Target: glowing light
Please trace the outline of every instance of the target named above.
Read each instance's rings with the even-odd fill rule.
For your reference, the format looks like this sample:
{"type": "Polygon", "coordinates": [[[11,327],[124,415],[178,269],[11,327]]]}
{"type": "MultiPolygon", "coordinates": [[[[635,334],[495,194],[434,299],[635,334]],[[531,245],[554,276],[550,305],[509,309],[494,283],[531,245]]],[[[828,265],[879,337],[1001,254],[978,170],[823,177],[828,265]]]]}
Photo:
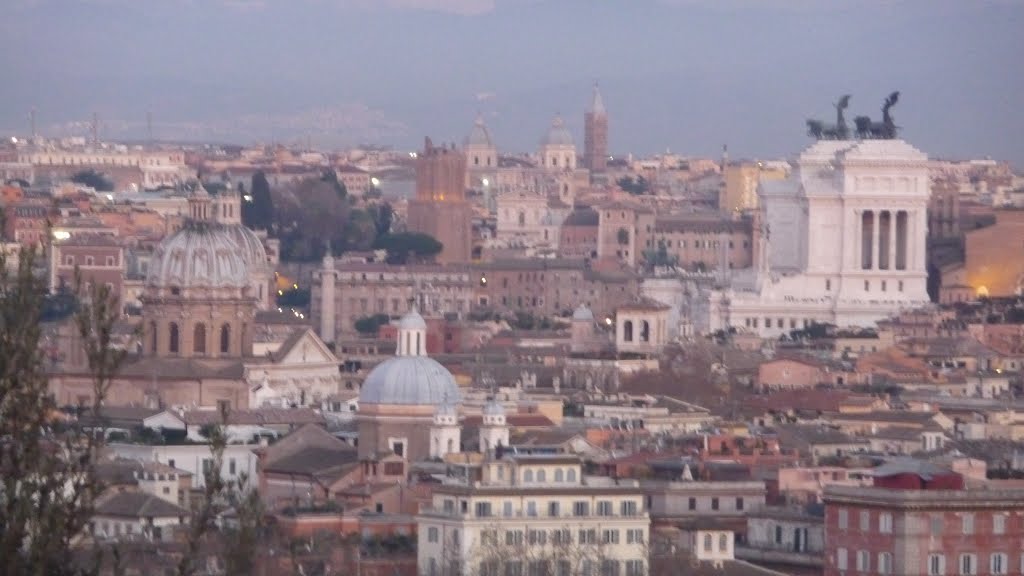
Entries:
{"type": "Polygon", "coordinates": [[[977,288],[976,292],[977,296],[983,298],[987,298],[989,295],[989,291],[987,287],[988,286],[981,286],[977,288]]]}
{"type": "Polygon", "coordinates": [[[374,177],[370,178],[370,182],[373,187],[377,187],[379,186],[381,182],[378,178],[374,177]]]}
{"type": "Polygon", "coordinates": [[[253,196],[249,194],[245,194],[243,197],[243,198],[245,201],[250,203],[253,202],[253,196]]]}
{"type": "Polygon", "coordinates": [[[71,236],[70,232],[63,230],[54,230],[53,235],[54,239],[59,240],[68,240],[71,236]]]}
{"type": "Polygon", "coordinates": [[[297,283],[296,283],[292,285],[293,289],[297,289],[296,290],[299,288],[297,283]]]}
{"type": "Polygon", "coordinates": [[[410,152],[409,155],[409,157],[414,159],[418,157],[418,156],[417,152],[410,152]]]}
{"type": "Polygon", "coordinates": [[[279,296],[283,296],[283,290],[278,290],[278,294],[279,296]]]}
{"type": "Polygon", "coordinates": [[[113,201],[114,199],[113,195],[108,193],[107,195],[106,193],[106,197],[108,201],[113,201]]]}
{"type": "Polygon", "coordinates": [[[485,178],[483,178],[482,181],[483,186],[487,187],[488,185],[489,187],[489,179],[485,178]]]}
{"type": "Polygon", "coordinates": [[[606,317],[605,320],[605,324],[609,326],[613,325],[612,324],[612,318],[610,317],[606,317]]]}

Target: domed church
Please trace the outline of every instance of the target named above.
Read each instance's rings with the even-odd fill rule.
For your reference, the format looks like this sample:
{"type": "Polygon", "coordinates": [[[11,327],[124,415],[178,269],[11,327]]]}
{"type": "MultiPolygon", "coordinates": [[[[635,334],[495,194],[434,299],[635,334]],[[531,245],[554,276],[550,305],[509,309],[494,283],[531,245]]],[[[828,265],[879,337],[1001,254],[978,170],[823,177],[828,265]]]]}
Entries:
{"type": "Polygon", "coordinates": [[[379,364],[368,374],[361,387],[357,417],[359,425],[359,458],[371,459],[382,453],[393,452],[412,462],[431,458],[431,429],[435,422],[435,414],[440,411],[453,414],[461,399],[460,390],[451,373],[440,364],[426,355],[426,322],[414,308],[401,319],[398,328],[398,344],[396,356],[379,364]]]}
{"type": "Polygon", "coordinates": [[[200,183],[189,198],[190,217],[181,229],[163,241],[156,250],[150,265],[142,298],[145,336],[144,353],[154,357],[205,358],[252,356],[253,321],[257,307],[271,288],[272,272],[268,269],[266,252],[260,239],[240,222],[240,208],[237,202],[214,202],[200,183]]]}

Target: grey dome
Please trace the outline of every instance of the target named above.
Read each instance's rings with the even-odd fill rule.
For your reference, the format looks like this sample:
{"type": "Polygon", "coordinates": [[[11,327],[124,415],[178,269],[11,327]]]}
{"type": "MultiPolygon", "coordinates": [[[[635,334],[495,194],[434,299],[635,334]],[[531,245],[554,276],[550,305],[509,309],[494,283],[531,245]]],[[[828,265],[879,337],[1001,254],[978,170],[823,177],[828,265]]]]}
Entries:
{"type": "Polygon", "coordinates": [[[505,416],[505,411],[503,405],[495,399],[491,398],[485,405],[481,413],[485,416],[505,416]]]}
{"type": "Polygon", "coordinates": [[[591,322],[594,321],[594,316],[591,310],[585,305],[581,305],[577,307],[573,313],[572,318],[573,321],[587,321],[591,322]]]}
{"type": "Polygon", "coordinates": [[[363,383],[359,397],[359,404],[413,405],[430,405],[437,406],[445,402],[452,403],[460,401],[461,397],[459,389],[451,373],[435,360],[425,356],[397,356],[389,359],[376,366],[368,375],[363,383]]]}
{"type": "Polygon", "coordinates": [[[424,319],[414,308],[401,318],[398,327],[401,330],[426,330],[427,327],[424,319]]]}
{"type": "Polygon", "coordinates": [[[242,226],[226,225],[209,222],[188,221],[185,226],[169,237],[164,239],[155,251],[147,273],[146,285],[156,287],[194,288],[244,288],[249,286],[249,271],[251,266],[266,265],[266,254],[261,242],[252,232],[242,226]]]}
{"type": "Polygon", "coordinates": [[[475,121],[472,129],[465,141],[465,146],[470,147],[485,147],[489,148],[494,147],[489,131],[484,122],[482,116],[478,115],[475,121]]]}
{"type": "Polygon", "coordinates": [[[556,116],[553,121],[549,130],[543,142],[545,146],[574,146],[573,137],[560,116],[556,116]]]}

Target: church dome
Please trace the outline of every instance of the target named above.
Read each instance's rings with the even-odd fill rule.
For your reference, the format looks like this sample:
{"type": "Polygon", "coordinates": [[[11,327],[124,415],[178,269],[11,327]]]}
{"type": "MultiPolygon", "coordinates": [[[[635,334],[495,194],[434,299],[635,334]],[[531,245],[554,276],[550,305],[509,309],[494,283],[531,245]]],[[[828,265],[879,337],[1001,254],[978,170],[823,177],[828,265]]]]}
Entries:
{"type": "Polygon", "coordinates": [[[389,359],[376,366],[368,375],[362,385],[359,397],[359,404],[410,405],[429,405],[438,406],[444,403],[454,403],[459,401],[461,397],[458,387],[452,374],[438,362],[426,356],[398,356],[389,359]]]}
{"type": "Polygon", "coordinates": [[[475,121],[472,129],[465,141],[465,146],[470,147],[485,147],[489,148],[494,147],[489,131],[482,117],[478,115],[475,121]]]}
{"type": "Polygon", "coordinates": [[[574,146],[573,137],[560,116],[556,116],[553,121],[545,138],[543,144],[549,146],[574,146]]]}
{"type": "Polygon", "coordinates": [[[403,316],[399,322],[398,329],[400,330],[426,330],[427,327],[424,318],[414,309],[403,316]]]}
{"type": "Polygon", "coordinates": [[[247,288],[250,284],[248,275],[251,264],[261,260],[265,265],[266,255],[262,245],[252,232],[240,226],[227,226],[211,222],[199,221],[188,221],[181,229],[162,241],[155,251],[148,270],[146,286],[160,288],[247,288]]]}
{"type": "Polygon", "coordinates": [[[502,404],[492,397],[485,405],[482,411],[482,416],[505,416],[505,410],[502,404]]]}

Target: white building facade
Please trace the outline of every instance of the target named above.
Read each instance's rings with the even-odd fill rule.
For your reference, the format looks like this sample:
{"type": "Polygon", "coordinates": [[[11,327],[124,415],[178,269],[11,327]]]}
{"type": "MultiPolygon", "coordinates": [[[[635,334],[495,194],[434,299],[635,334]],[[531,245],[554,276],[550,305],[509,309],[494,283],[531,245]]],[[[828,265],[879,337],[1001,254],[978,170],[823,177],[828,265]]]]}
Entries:
{"type": "Polygon", "coordinates": [[[817,142],[801,154],[792,175],[787,180],[762,182],[760,190],[762,211],[755,225],[755,269],[735,277],[729,290],[705,293],[707,321],[699,323],[710,331],[732,327],[772,338],[815,323],[828,323],[840,326],[870,326],[894,313],[928,303],[925,249],[930,182],[927,156],[901,140],[822,141],[817,142]]]}
{"type": "Polygon", "coordinates": [[[635,481],[583,477],[579,458],[566,456],[506,456],[483,462],[482,481],[470,483],[451,482],[434,489],[432,506],[422,510],[417,519],[419,573],[427,576],[531,574],[573,575],[582,574],[617,574],[623,576],[647,575],[647,546],[650,521],[641,491],[635,481]]]}

